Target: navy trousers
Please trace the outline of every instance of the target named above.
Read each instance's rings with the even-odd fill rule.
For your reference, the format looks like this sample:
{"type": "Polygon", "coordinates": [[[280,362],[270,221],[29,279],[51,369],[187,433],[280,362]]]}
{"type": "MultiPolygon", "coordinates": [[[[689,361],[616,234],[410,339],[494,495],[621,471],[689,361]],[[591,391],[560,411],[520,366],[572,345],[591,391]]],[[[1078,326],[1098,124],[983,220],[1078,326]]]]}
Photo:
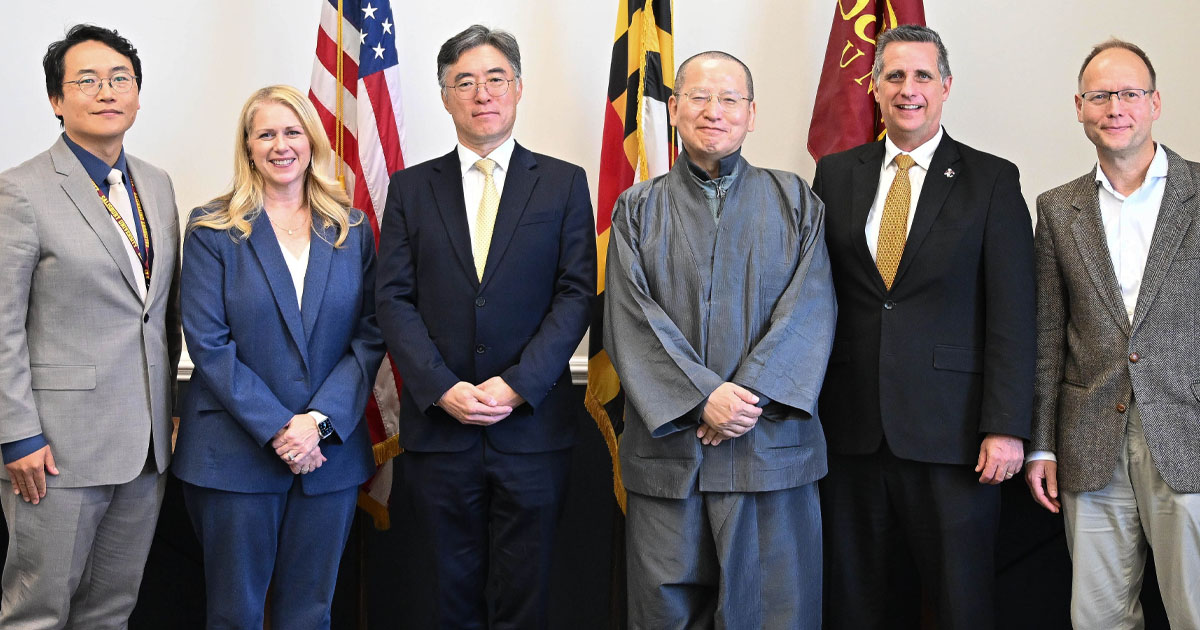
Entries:
{"type": "Polygon", "coordinates": [[[264,608],[271,587],[271,627],[276,630],[327,630],[330,626],[330,610],[340,560],[348,539],[357,498],[357,487],[314,496],[304,495],[297,480],[287,493],[237,493],[183,483],[184,500],[203,550],[207,604],[207,629],[212,630],[263,630],[264,608]]]}
{"type": "Polygon", "coordinates": [[[563,504],[571,459],[571,449],[540,453],[504,453],[490,446],[485,438],[467,451],[448,453],[405,452],[398,456],[403,489],[418,520],[416,531],[432,548],[434,571],[434,627],[457,630],[486,629],[535,630],[548,627],[549,577],[556,529],[563,504]]]}

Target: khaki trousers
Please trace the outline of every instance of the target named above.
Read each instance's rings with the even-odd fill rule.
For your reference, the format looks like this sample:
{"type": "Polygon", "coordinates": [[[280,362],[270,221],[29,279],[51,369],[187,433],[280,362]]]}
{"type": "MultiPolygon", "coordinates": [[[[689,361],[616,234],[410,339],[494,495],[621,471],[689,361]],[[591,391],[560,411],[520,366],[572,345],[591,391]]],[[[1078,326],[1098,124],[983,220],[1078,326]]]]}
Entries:
{"type": "Polygon", "coordinates": [[[1062,494],[1067,542],[1073,565],[1071,611],[1072,625],[1079,630],[1115,630],[1144,628],[1140,599],[1147,548],[1153,548],[1157,577],[1171,628],[1200,630],[1200,494],[1178,494],[1164,482],[1151,459],[1142,429],[1141,417],[1136,404],[1131,403],[1123,448],[1111,483],[1099,491],[1062,494]]]}

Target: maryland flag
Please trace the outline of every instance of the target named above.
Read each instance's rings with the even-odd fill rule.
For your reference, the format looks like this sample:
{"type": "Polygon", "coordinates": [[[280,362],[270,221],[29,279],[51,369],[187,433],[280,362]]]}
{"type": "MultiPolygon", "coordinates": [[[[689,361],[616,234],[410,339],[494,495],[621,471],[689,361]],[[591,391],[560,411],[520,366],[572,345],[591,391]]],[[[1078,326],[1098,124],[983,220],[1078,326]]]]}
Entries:
{"type": "Polygon", "coordinates": [[[618,196],[634,183],[669,172],[677,153],[674,130],[670,125],[666,103],[674,88],[672,0],[618,0],[618,12],[604,122],[597,208],[598,298],[594,303],[589,344],[588,380],[585,403],[605,438],[612,460],[614,475],[614,493],[621,509],[625,511],[625,491],[621,479],[617,449],[619,436],[622,431],[624,398],[617,375],[603,348],[603,298],[606,260],[613,207],[618,196]]]}
{"type": "Polygon", "coordinates": [[[875,36],[900,24],[926,24],[921,0],[835,0],[835,11],[808,136],[808,149],[815,161],[828,154],[838,152],[882,138],[885,130],[875,98],[871,71],[875,54],[875,36]]]}

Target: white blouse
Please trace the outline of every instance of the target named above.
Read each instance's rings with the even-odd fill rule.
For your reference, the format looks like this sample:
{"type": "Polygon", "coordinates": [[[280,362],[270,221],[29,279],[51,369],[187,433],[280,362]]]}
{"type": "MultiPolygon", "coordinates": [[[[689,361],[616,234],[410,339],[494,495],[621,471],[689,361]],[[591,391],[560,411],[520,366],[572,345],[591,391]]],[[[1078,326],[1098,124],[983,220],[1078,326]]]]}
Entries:
{"type": "Polygon", "coordinates": [[[306,244],[299,256],[294,255],[287,247],[280,243],[280,247],[282,252],[293,282],[298,301],[298,308],[302,307],[302,302],[304,281],[308,262],[311,243],[306,244]]]}

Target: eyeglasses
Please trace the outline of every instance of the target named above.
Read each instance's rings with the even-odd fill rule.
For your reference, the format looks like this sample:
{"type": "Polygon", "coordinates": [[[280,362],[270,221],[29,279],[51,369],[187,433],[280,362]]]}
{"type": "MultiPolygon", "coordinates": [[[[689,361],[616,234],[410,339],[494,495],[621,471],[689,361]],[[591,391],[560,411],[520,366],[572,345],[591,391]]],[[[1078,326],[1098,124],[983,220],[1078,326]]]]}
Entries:
{"type": "Polygon", "coordinates": [[[728,113],[734,113],[740,110],[743,101],[750,101],[751,99],[743,96],[739,93],[734,91],[726,91],[715,95],[705,89],[694,89],[686,93],[676,93],[676,96],[681,96],[696,110],[702,110],[706,108],[711,100],[715,97],[721,108],[728,113]]]}
{"type": "Polygon", "coordinates": [[[485,87],[487,93],[493,97],[499,97],[505,95],[509,89],[509,84],[516,80],[514,79],[507,79],[499,77],[491,77],[482,82],[477,82],[473,80],[464,80],[452,86],[443,86],[453,89],[457,97],[461,99],[471,99],[475,98],[481,85],[485,87]]]}
{"type": "Polygon", "coordinates": [[[75,84],[84,95],[95,96],[102,89],[103,83],[107,80],[109,86],[114,92],[123,93],[129,92],[136,83],[136,76],[126,72],[117,72],[106,79],[93,75],[85,75],[75,81],[66,81],[62,84],[75,84]]]}
{"type": "Polygon", "coordinates": [[[1136,89],[1125,89],[1116,91],[1106,91],[1100,90],[1083,92],[1080,96],[1086,103],[1095,106],[1102,106],[1107,104],[1110,100],[1112,96],[1116,96],[1119,101],[1128,104],[1137,104],[1156,90],[1136,89]]]}

